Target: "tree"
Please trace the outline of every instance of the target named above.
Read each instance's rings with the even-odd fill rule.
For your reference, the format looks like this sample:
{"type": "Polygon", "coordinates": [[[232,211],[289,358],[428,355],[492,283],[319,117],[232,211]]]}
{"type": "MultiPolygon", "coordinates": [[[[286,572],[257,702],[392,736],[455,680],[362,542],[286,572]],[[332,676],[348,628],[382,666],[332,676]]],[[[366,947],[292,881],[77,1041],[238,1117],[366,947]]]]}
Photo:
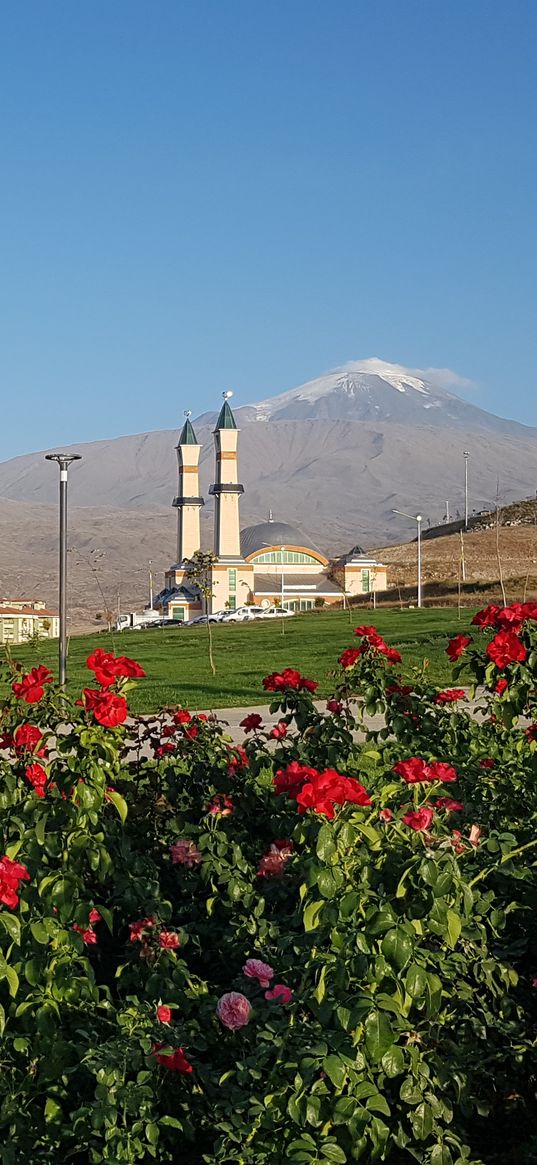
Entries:
{"type": "Polygon", "coordinates": [[[208,647],[208,656],[213,677],[216,673],[216,669],[213,656],[212,625],[209,619],[209,611],[210,601],[214,596],[212,585],[212,569],[218,558],[212,553],[199,550],[185,563],[190,581],[194,584],[201,596],[207,617],[208,647]]]}

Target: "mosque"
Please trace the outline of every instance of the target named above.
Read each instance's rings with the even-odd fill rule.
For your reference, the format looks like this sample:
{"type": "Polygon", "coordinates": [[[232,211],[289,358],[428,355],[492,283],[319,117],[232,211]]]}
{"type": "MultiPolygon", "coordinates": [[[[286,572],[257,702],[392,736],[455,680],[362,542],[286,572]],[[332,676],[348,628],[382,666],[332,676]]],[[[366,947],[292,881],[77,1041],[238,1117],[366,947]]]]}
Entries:
{"type": "MultiPolygon", "coordinates": [[[[211,569],[209,612],[230,609],[252,603],[267,607],[275,603],[297,612],[342,602],[344,598],[386,589],[386,567],[357,547],[332,563],[297,527],[273,520],[272,512],[267,521],[240,530],[239,501],[244,489],[238,479],[237,449],[239,432],[229,402],[230,393],[224,393],[224,401],[214,431],[216,459],[215,483],[209,488],[214,500],[214,563],[211,569]]],[[[200,547],[200,512],[204,502],[199,490],[199,462],[201,449],[188,414],[176,447],[178,462],[178,492],[172,503],[177,511],[177,562],[165,572],[165,587],[155,599],[155,605],[165,617],[183,621],[204,613],[204,604],[189,576],[188,562],[200,547]]]]}

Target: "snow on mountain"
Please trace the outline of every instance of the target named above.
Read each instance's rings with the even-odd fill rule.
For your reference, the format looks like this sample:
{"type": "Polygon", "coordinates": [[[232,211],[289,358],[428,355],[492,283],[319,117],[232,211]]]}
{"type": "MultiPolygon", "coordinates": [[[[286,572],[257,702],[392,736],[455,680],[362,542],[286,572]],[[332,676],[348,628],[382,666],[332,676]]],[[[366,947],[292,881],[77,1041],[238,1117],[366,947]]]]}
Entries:
{"type": "Polygon", "coordinates": [[[445,385],[450,382],[463,388],[471,383],[444,369],[418,370],[387,362],[375,357],[350,362],[319,377],[275,396],[243,407],[235,407],[242,421],[336,420],[382,422],[439,427],[450,427],[528,435],[528,429],[512,421],[499,418],[479,408],[446,389],[445,385]]]}

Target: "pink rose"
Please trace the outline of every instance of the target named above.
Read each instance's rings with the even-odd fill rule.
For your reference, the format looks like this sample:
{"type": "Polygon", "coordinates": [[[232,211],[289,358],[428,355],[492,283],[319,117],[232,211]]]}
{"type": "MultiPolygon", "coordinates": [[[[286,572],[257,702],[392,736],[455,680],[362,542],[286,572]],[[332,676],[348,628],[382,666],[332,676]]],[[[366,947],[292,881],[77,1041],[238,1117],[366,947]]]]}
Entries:
{"type": "Polygon", "coordinates": [[[192,840],[181,838],[169,847],[173,864],[178,864],[186,866],[188,868],[192,868],[202,861],[202,855],[192,840]]]}
{"type": "Polygon", "coordinates": [[[247,1025],[251,1017],[252,1009],[248,999],[242,994],[238,992],[230,992],[222,995],[217,1004],[216,1013],[222,1025],[232,1031],[237,1030],[247,1025]]]}
{"type": "Polygon", "coordinates": [[[286,1004],[292,1002],[293,998],[293,991],[287,986],[283,984],[275,984],[273,988],[270,990],[265,991],[265,1000],[272,1001],[282,1004],[286,1004]]]}
{"type": "Polygon", "coordinates": [[[481,827],[477,824],[473,824],[470,829],[469,836],[468,840],[471,845],[476,846],[478,845],[481,837],[481,827]]]}
{"type": "Polygon", "coordinates": [[[266,988],[270,986],[270,982],[274,975],[274,971],[272,967],[260,960],[252,958],[247,960],[242,969],[244,975],[249,978],[256,979],[262,988],[266,988]]]}

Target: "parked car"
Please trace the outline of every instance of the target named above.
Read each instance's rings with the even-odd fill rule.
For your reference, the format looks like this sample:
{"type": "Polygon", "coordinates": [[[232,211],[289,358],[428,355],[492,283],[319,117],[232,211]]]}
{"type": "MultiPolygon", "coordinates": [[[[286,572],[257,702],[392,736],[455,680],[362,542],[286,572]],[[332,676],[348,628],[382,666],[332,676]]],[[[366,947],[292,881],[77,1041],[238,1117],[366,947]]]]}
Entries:
{"type": "Polygon", "coordinates": [[[286,608],[271,606],[262,610],[262,616],[265,618],[277,618],[294,616],[295,612],[286,608]]]}
{"type": "Polygon", "coordinates": [[[222,621],[224,616],[229,612],[225,611],[219,611],[217,612],[213,612],[209,615],[204,614],[196,617],[188,621],[185,625],[192,626],[202,624],[206,624],[208,621],[212,623],[217,623],[222,621]]]}
{"type": "Polygon", "coordinates": [[[231,622],[241,622],[252,621],[264,615],[263,609],[254,605],[237,607],[235,610],[227,611],[224,615],[221,621],[224,623],[231,622]]]}

